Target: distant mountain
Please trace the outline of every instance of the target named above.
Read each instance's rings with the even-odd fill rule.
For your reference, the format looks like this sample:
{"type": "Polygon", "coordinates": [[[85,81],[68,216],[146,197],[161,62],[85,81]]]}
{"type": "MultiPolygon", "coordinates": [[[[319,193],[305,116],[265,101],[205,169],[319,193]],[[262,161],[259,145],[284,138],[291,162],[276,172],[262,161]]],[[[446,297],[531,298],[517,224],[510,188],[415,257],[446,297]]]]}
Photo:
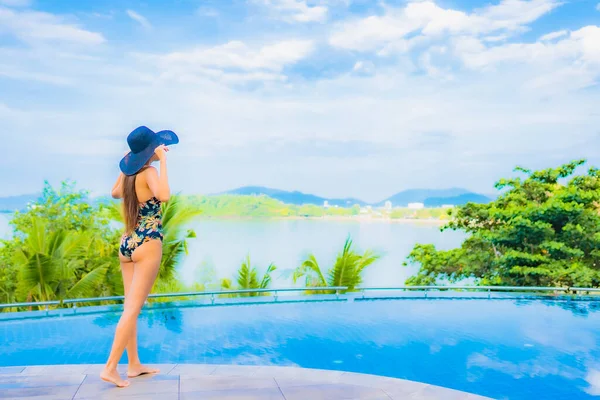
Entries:
{"type": "MultiPolygon", "coordinates": [[[[4,197],[0,197],[0,213],[12,213],[12,212],[25,210],[28,204],[33,203],[39,200],[41,194],[27,194],[23,195],[4,197]]],[[[112,199],[107,196],[101,196],[88,199],[93,205],[104,204],[109,204],[112,199]]]]}
{"type": "Polygon", "coordinates": [[[258,186],[247,186],[231,190],[220,194],[249,195],[265,195],[288,204],[293,204],[297,205],[310,204],[322,206],[326,200],[331,206],[347,207],[356,204],[363,206],[368,204],[361,200],[353,198],[345,198],[341,199],[331,198],[326,198],[310,194],[306,194],[298,191],[287,191],[281,190],[258,186]]]}
{"type": "Polygon", "coordinates": [[[26,208],[28,203],[36,201],[39,198],[40,194],[26,194],[22,195],[5,197],[0,197],[0,212],[9,213],[22,210],[26,208]]]}
{"type": "MultiPolygon", "coordinates": [[[[371,205],[376,206],[383,206],[386,201],[391,201],[394,207],[405,206],[409,203],[423,203],[427,207],[438,207],[444,205],[461,205],[468,202],[485,203],[490,202],[492,198],[460,188],[442,189],[413,189],[400,192],[380,202],[371,204],[356,198],[327,198],[297,191],[288,191],[258,186],[246,186],[218,194],[251,195],[265,195],[288,204],[293,204],[297,205],[310,204],[322,206],[326,200],[332,206],[349,207],[355,204],[362,206],[371,205]]],[[[0,197],[0,212],[12,212],[25,209],[28,203],[34,202],[39,198],[40,194],[28,194],[18,196],[0,197]]],[[[108,204],[112,199],[107,196],[100,196],[91,199],[92,203],[96,205],[100,203],[108,204]]]]}
{"type": "Polygon", "coordinates": [[[475,203],[489,203],[492,199],[486,196],[480,194],[474,193],[466,193],[457,196],[445,197],[434,197],[426,198],[423,203],[424,203],[425,207],[439,207],[445,205],[455,205],[453,206],[463,205],[470,202],[475,203]]]}
{"type": "MultiPolygon", "coordinates": [[[[452,188],[448,189],[411,189],[399,192],[375,205],[384,205],[385,201],[390,201],[393,206],[405,206],[410,203],[425,203],[426,200],[430,198],[454,198],[454,197],[472,193],[466,189],[458,188],[452,188]]],[[[447,205],[451,203],[443,203],[447,205]]]]}

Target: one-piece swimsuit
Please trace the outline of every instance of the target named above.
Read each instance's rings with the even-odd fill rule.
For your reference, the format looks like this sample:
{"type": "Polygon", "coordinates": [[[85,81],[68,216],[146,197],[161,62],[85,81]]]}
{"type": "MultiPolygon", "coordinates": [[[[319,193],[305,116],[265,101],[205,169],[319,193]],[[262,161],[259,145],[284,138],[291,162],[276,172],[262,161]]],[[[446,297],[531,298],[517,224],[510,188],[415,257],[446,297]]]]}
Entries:
{"type": "Polygon", "coordinates": [[[130,259],[134,250],[143,244],[151,240],[157,239],[161,241],[163,240],[162,214],[161,203],[157,198],[153,197],[139,205],[138,221],[134,230],[129,234],[124,234],[121,239],[120,250],[122,255],[130,259]]]}

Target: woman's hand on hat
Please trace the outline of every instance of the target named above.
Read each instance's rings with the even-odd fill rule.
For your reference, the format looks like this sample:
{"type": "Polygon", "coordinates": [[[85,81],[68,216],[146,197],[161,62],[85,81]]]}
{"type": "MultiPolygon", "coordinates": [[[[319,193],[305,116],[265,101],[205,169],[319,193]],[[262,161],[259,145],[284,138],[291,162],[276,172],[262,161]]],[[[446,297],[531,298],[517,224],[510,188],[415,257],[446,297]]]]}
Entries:
{"type": "Polygon", "coordinates": [[[159,160],[166,160],[166,152],[170,151],[169,150],[168,147],[164,145],[160,145],[155,149],[155,153],[157,156],[159,160]]]}

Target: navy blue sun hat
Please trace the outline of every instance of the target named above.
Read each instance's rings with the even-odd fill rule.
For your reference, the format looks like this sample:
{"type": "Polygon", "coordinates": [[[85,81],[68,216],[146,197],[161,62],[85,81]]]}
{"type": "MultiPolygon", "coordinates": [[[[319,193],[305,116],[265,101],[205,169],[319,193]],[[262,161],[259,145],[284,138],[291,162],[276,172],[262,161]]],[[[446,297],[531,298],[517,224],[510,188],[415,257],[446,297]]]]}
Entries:
{"type": "Polygon", "coordinates": [[[156,148],[161,145],[170,145],[180,143],[177,135],[172,131],[166,130],[155,132],[145,126],[140,126],[134,130],[128,135],[127,140],[129,147],[131,151],[120,161],[120,169],[126,175],[134,175],[150,160],[155,153],[156,148]]]}

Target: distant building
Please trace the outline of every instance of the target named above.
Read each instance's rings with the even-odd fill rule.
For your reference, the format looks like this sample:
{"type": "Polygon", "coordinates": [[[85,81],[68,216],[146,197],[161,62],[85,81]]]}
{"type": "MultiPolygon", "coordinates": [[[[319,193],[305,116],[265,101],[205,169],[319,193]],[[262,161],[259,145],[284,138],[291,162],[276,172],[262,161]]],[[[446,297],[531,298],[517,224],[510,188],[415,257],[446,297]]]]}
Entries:
{"type": "Polygon", "coordinates": [[[384,206],[385,210],[391,211],[392,209],[392,205],[391,201],[386,201],[384,206]]]}
{"type": "Polygon", "coordinates": [[[424,203],[409,203],[408,206],[409,209],[423,209],[424,207],[424,203]]]}
{"type": "Polygon", "coordinates": [[[452,208],[455,206],[451,204],[445,204],[440,207],[442,208],[452,208]]]}
{"type": "Polygon", "coordinates": [[[329,208],[330,207],[328,202],[326,199],[323,204],[324,209],[325,208],[329,208]]]}

